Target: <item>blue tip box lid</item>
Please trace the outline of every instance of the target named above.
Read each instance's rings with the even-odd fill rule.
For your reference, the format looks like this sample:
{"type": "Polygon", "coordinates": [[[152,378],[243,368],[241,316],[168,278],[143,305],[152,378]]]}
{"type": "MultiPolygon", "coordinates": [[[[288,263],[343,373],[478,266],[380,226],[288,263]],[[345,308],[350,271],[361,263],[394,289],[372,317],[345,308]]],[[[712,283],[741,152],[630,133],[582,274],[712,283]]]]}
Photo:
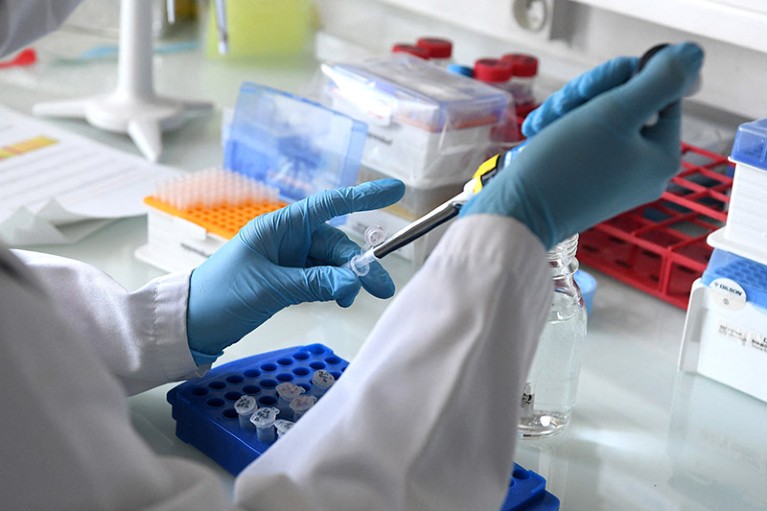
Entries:
{"type": "Polygon", "coordinates": [[[742,124],[738,127],[731,154],[731,157],[734,161],[746,164],[763,170],[767,170],[767,118],[742,124]]]}
{"type": "Polygon", "coordinates": [[[718,279],[728,279],[724,282],[730,282],[741,289],[745,300],[763,309],[767,309],[767,266],[721,249],[714,249],[706,269],[701,278],[703,284],[709,286],[718,279]]]}
{"type": "Polygon", "coordinates": [[[224,167],[279,189],[281,199],[292,202],[326,189],[355,185],[367,132],[366,124],[305,98],[246,81],[241,87],[235,108],[230,135],[225,147],[224,167]]]}

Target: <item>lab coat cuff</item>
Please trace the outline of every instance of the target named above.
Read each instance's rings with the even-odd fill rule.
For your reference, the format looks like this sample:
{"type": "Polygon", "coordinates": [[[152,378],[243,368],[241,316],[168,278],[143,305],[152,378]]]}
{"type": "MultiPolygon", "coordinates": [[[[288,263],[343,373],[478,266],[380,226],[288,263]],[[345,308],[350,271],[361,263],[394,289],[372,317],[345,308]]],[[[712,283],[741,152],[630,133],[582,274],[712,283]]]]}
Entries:
{"type": "Polygon", "coordinates": [[[524,265],[526,261],[545,261],[545,248],[539,237],[532,232],[525,224],[511,217],[492,214],[473,214],[459,218],[447,231],[433,253],[432,257],[445,257],[465,259],[467,275],[482,268],[486,264],[494,265],[499,264],[508,265],[510,254],[540,254],[540,258],[523,257],[519,264],[524,265]]]}
{"type": "Polygon", "coordinates": [[[154,326],[158,359],[169,381],[184,379],[200,375],[206,368],[199,368],[194,359],[188,345],[186,319],[189,288],[190,271],[174,273],[155,279],[154,316],[154,326]]]}

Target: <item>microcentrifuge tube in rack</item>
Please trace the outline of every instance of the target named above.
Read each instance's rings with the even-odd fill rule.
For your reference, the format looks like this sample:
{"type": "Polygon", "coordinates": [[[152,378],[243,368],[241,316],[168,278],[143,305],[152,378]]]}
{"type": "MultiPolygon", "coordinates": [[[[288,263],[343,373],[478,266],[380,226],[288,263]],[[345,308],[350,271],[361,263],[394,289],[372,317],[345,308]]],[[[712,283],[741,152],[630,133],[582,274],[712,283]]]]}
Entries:
{"type": "Polygon", "coordinates": [[[276,386],[276,390],[279,397],[278,403],[277,405],[279,409],[281,417],[287,419],[293,419],[293,411],[290,406],[291,402],[306,391],[303,387],[289,382],[284,382],[276,386]]]}
{"type": "Polygon", "coordinates": [[[278,439],[281,438],[285,434],[296,424],[292,421],[281,419],[277,419],[274,423],[274,427],[275,427],[278,439]]]}
{"type": "Polygon", "coordinates": [[[317,401],[317,397],[308,395],[302,395],[297,397],[291,401],[290,406],[293,412],[294,421],[298,421],[317,401]]]}
{"type": "Polygon", "coordinates": [[[252,429],[252,424],[249,419],[257,408],[257,403],[254,397],[247,395],[242,395],[234,404],[234,408],[238,416],[239,422],[241,429],[252,429]]]}
{"type": "Polygon", "coordinates": [[[275,441],[275,432],[274,423],[278,414],[280,413],[278,409],[273,407],[264,407],[256,410],[252,415],[250,420],[256,428],[257,437],[259,441],[266,443],[271,443],[275,441]]]}
{"type": "Polygon", "coordinates": [[[327,391],[335,382],[335,378],[331,373],[323,369],[321,369],[316,371],[313,375],[311,382],[312,385],[311,394],[317,397],[318,399],[324,395],[327,391]]]}

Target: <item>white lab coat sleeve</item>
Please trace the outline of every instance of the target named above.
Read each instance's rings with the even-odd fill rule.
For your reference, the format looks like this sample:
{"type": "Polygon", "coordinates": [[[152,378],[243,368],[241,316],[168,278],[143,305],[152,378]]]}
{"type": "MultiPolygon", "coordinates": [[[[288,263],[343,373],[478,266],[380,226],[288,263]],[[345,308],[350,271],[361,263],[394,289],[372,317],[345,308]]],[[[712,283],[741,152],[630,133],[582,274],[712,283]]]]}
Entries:
{"type": "Polygon", "coordinates": [[[242,507],[257,509],[346,510],[498,510],[509,487],[522,389],[551,302],[552,284],[542,244],[528,229],[513,219],[490,215],[473,215],[456,221],[422,268],[388,308],[361,349],[338,382],[282,439],[242,472],[235,483],[236,499],[242,507]]]}
{"type": "Polygon", "coordinates": [[[59,26],[79,4],[81,0],[0,0],[0,57],[17,50],[59,27],[59,26]]]}
{"type": "Polygon", "coordinates": [[[215,473],[190,461],[157,457],[132,428],[124,392],[82,335],[89,325],[72,322],[61,313],[45,291],[45,286],[7,250],[0,248],[0,411],[0,508],[11,510],[53,509],[63,511],[86,510],[218,511],[229,507],[230,499],[215,473]]]}
{"type": "Polygon", "coordinates": [[[189,286],[189,272],[176,273],[156,278],[137,290],[130,292],[107,274],[87,264],[62,257],[16,249],[15,254],[35,273],[63,314],[72,324],[83,325],[78,334],[100,358],[105,366],[119,379],[127,394],[134,394],[168,382],[191,378],[201,374],[190,353],[186,332],[186,315],[189,286]]]}

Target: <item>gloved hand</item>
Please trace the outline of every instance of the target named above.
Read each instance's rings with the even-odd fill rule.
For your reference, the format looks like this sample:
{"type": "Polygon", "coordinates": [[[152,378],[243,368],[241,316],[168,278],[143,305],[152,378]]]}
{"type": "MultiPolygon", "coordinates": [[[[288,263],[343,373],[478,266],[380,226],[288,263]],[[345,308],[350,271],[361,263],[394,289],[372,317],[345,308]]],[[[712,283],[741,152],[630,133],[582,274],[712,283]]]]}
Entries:
{"type": "Polygon", "coordinates": [[[497,176],[462,208],[461,215],[484,213],[511,216],[521,221],[538,236],[547,249],[568,237],[615,215],[659,197],[680,166],[680,147],[681,97],[696,79],[703,60],[702,49],[691,42],[669,46],[658,52],[638,74],[634,75],[638,59],[625,57],[612,60],[575,79],[545,101],[543,105],[530,114],[523,126],[523,133],[529,138],[525,148],[513,157],[507,153],[497,176]],[[649,126],[645,124],[657,114],[657,121],[649,126]]]}
{"type": "Polygon", "coordinates": [[[357,211],[378,209],[396,203],[404,193],[404,183],[394,179],[383,179],[343,189],[324,191],[269,214],[258,217],[251,221],[233,238],[191,273],[187,320],[189,346],[198,364],[211,363],[224,348],[237,341],[285,307],[303,302],[336,300],[340,306],[347,307],[352,304],[361,286],[376,297],[387,298],[394,294],[394,283],[379,263],[371,264],[369,273],[361,278],[341,265],[361,251],[343,232],[325,223],[332,218],[357,211]]]}

